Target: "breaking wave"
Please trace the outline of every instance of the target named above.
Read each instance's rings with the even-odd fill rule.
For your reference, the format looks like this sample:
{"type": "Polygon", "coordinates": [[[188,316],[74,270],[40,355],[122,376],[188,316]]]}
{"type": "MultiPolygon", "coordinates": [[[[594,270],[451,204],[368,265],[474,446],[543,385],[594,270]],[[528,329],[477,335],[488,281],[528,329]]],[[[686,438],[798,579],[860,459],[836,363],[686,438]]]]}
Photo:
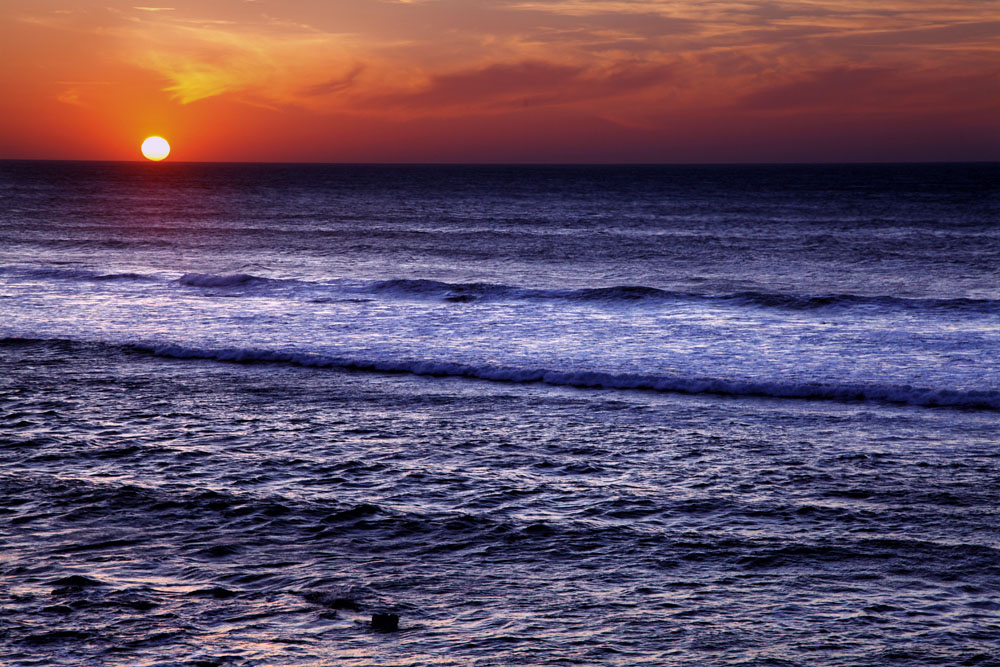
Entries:
{"type": "Polygon", "coordinates": [[[68,349],[76,347],[101,348],[173,359],[190,359],[245,364],[279,364],[311,368],[326,368],[362,372],[462,378],[495,382],[527,384],[533,383],[584,389],[631,390],[687,394],[706,394],[739,397],[820,400],[851,402],[866,401],[928,407],[962,408],[1000,411],[1000,391],[989,389],[965,390],[885,384],[800,382],[786,379],[760,380],[687,376],[680,374],[648,374],[616,373],[597,370],[567,370],[517,367],[488,364],[466,364],[446,361],[405,358],[374,358],[326,355],[299,351],[233,347],[206,348],[144,342],[115,344],[82,342],[73,340],[23,337],[0,337],[0,348],[42,345],[68,349]]]}
{"type": "MultiPolygon", "coordinates": [[[[690,394],[706,394],[746,397],[843,401],[870,401],[918,406],[1000,410],[1000,390],[970,390],[856,383],[839,384],[789,381],[781,379],[755,380],[687,376],[678,374],[665,375],[616,373],[593,370],[564,370],[544,368],[524,368],[487,364],[466,364],[444,361],[401,358],[373,358],[324,355],[304,352],[247,348],[201,348],[167,344],[131,343],[120,347],[127,350],[173,359],[195,359],[247,364],[272,363],[314,368],[333,368],[342,370],[440,377],[451,377],[510,383],[534,383],[585,389],[633,390],[690,394]]],[[[2,344],[10,344],[11,339],[3,339],[2,344]]]]}

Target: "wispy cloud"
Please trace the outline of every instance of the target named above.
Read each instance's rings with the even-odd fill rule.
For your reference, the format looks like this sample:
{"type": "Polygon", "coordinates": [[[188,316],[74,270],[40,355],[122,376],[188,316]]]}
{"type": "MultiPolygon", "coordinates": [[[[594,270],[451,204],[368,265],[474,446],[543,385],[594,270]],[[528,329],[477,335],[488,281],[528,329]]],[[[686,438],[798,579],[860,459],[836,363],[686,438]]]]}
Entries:
{"type": "Polygon", "coordinates": [[[343,44],[344,36],[314,29],[307,25],[280,21],[263,16],[255,23],[241,23],[215,18],[155,14],[149,18],[132,20],[116,30],[127,46],[126,56],[139,66],[157,73],[167,82],[163,89],[182,105],[225,94],[243,94],[256,105],[264,101],[277,104],[295,103],[304,80],[314,77],[319,72],[353,80],[359,73],[350,49],[343,44]]]}
{"type": "Polygon", "coordinates": [[[324,96],[339,92],[344,91],[352,87],[359,76],[364,70],[364,66],[359,64],[355,66],[345,74],[337,76],[322,82],[309,85],[301,89],[300,94],[307,97],[324,96]]]}
{"type": "Polygon", "coordinates": [[[61,92],[56,95],[56,100],[60,103],[77,106],[83,106],[80,96],[80,91],[74,88],[70,88],[61,92]]]}
{"type": "MultiPolygon", "coordinates": [[[[120,59],[156,75],[169,98],[185,105],[220,96],[268,108],[295,107],[316,111],[419,116],[501,112],[528,107],[575,108],[624,121],[648,113],[650,107],[698,110],[743,108],[750,112],[771,113],[774,109],[803,110],[836,103],[838,94],[880,105],[912,95],[912,88],[938,81],[988,81],[1000,50],[1000,24],[993,3],[970,0],[894,0],[874,4],[867,0],[496,0],[331,0],[321,3],[259,4],[184,1],[170,7],[118,5],[124,9],[106,9],[56,8],[65,14],[23,14],[40,25],[69,27],[114,40],[120,59]]],[[[69,86],[61,101],[74,105],[82,98],[69,86]]]]}
{"type": "Polygon", "coordinates": [[[514,63],[500,63],[435,75],[416,90],[379,95],[368,101],[376,106],[454,114],[471,112],[485,113],[532,107],[555,107],[634,95],[652,88],[669,86],[676,76],[675,66],[625,63],[608,68],[598,68],[562,63],[539,61],[525,61],[514,63]]]}
{"type": "Polygon", "coordinates": [[[777,112],[788,115],[815,112],[847,114],[854,113],[897,113],[911,111],[976,109],[992,107],[1000,111],[1000,96],[995,91],[1000,90],[1000,72],[957,76],[953,73],[928,70],[918,72],[902,71],[891,68],[859,67],[838,67],[798,75],[796,80],[762,87],[735,101],[734,107],[743,110],[777,112]]]}
{"type": "Polygon", "coordinates": [[[63,104],[82,107],[89,106],[88,99],[88,91],[93,92],[97,88],[103,88],[112,84],[108,81],[91,80],[59,80],[51,83],[62,88],[55,96],[56,100],[63,104]]]}

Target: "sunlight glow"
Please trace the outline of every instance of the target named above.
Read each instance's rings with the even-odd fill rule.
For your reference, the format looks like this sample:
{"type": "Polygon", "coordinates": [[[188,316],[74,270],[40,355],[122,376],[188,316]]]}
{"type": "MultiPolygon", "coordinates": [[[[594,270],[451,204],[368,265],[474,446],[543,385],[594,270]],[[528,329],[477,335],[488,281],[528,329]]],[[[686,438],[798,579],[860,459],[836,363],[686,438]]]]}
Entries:
{"type": "Polygon", "coordinates": [[[152,136],[145,139],[141,147],[141,151],[144,157],[153,161],[158,161],[162,160],[168,156],[170,152],[170,147],[167,141],[161,137],[157,136],[152,136]]]}

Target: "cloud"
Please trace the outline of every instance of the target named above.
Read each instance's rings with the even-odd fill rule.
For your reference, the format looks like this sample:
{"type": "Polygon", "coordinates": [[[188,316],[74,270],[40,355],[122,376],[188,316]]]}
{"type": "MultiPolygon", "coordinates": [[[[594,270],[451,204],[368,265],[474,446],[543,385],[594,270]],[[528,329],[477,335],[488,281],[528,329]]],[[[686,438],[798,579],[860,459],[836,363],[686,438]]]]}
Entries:
{"type": "Polygon", "coordinates": [[[579,77],[583,71],[579,66],[540,62],[523,62],[519,63],[497,63],[474,69],[470,69],[433,76],[421,91],[399,93],[381,98],[387,102],[395,102],[406,106],[435,107],[470,104],[485,101],[495,102],[565,87],[579,77]]]}
{"type": "Polygon", "coordinates": [[[823,71],[810,73],[804,79],[760,89],[747,95],[740,100],[737,106],[746,109],[799,109],[810,107],[835,105],[839,107],[844,106],[845,100],[856,102],[861,98],[884,86],[887,80],[891,80],[897,74],[893,70],[872,67],[858,68],[839,67],[823,71]]]}
{"type": "Polygon", "coordinates": [[[59,80],[51,83],[65,88],[56,94],[55,98],[59,103],[75,106],[83,107],[91,105],[87,102],[92,102],[94,96],[92,93],[96,87],[105,87],[111,85],[110,81],[86,80],[59,80]],[[91,98],[85,101],[85,97],[91,98]]]}
{"type": "MultiPolygon", "coordinates": [[[[988,95],[972,85],[994,86],[1000,26],[988,3],[960,0],[945,3],[896,0],[873,4],[868,0],[516,0],[337,0],[270,3],[231,3],[176,0],[172,7],[119,5],[122,9],[76,3],[74,15],[35,12],[34,24],[83,33],[104,53],[115,52],[120,60],[153,74],[156,86],[177,103],[188,105],[215,97],[249,105],[320,112],[374,115],[399,119],[556,108],[632,124],[664,111],[698,113],[737,109],[763,114],[881,105],[899,108],[912,103],[981,99],[988,95]]],[[[69,105],[89,98],[86,89],[67,85],[60,99],[69,105]]],[[[56,75],[70,81],[90,75],[63,67],[56,75]]]]}
{"type": "Polygon", "coordinates": [[[613,14],[673,14],[679,7],[684,8],[685,2],[666,3],[656,0],[527,0],[511,3],[510,7],[516,9],[561,14],[573,16],[591,16],[613,14]]]}
{"type": "Polygon", "coordinates": [[[839,35],[838,39],[842,47],[861,48],[905,48],[934,46],[959,47],[967,50],[988,45],[994,52],[1000,49],[1000,21],[973,21],[931,25],[911,26],[894,28],[865,30],[839,35]]]}
{"type": "Polygon", "coordinates": [[[245,100],[255,105],[292,104],[301,101],[302,82],[322,72],[328,76],[326,84],[315,84],[305,97],[321,94],[319,90],[325,85],[332,91],[333,81],[353,82],[360,73],[350,52],[341,42],[343,36],[314,29],[308,25],[283,22],[264,17],[254,24],[215,19],[155,14],[147,18],[133,20],[117,31],[126,43],[126,57],[142,68],[153,71],[167,82],[163,89],[183,105],[222,95],[243,95],[245,100]]]}
{"type": "Polygon", "coordinates": [[[554,106],[626,96],[669,83],[675,75],[674,66],[626,63],[603,69],[563,63],[536,61],[523,61],[511,63],[495,63],[468,69],[434,75],[419,89],[376,96],[370,102],[375,106],[387,106],[427,112],[463,113],[473,111],[496,111],[528,107],[554,106]]]}
{"type": "Polygon", "coordinates": [[[358,77],[364,70],[364,65],[356,65],[345,74],[337,76],[317,84],[313,84],[305,87],[300,90],[300,94],[307,97],[322,96],[329,95],[336,92],[341,92],[347,90],[353,86],[358,77]]]}
{"type": "Polygon", "coordinates": [[[793,81],[760,88],[742,97],[734,106],[742,110],[799,114],[805,112],[870,113],[881,114],[888,113],[938,111],[959,112],[963,110],[990,109],[1000,110],[1000,96],[993,91],[1000,90],[1000,73],[962,74],[939,70],[901,70],[894,68],[862,67],[838,67],[803,74],[793,81]]]}
{"type": "Polygon", "coordinates": [[[56,100],[61,103],[76,106],[84,106],[84,105],[80,98],[80,91],[74,88],[70,88],[57,94],[56,100]]]}

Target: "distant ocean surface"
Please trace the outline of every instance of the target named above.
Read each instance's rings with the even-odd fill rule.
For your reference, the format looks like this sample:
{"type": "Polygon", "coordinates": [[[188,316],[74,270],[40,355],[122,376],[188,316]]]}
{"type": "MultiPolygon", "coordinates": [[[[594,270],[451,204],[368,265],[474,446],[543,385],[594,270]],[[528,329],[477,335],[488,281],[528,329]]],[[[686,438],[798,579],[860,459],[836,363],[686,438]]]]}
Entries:
{"type": "Polygon", "coordinates": [[[0,162],[0,663],[7,665],[235,666],[294,665],[1000,665],[1000,165],[688,166],[665,167],[365,166],[0,162]],[[399,632],[377,632],[368,621],[382,611],[399,614],[399,632]]]}

